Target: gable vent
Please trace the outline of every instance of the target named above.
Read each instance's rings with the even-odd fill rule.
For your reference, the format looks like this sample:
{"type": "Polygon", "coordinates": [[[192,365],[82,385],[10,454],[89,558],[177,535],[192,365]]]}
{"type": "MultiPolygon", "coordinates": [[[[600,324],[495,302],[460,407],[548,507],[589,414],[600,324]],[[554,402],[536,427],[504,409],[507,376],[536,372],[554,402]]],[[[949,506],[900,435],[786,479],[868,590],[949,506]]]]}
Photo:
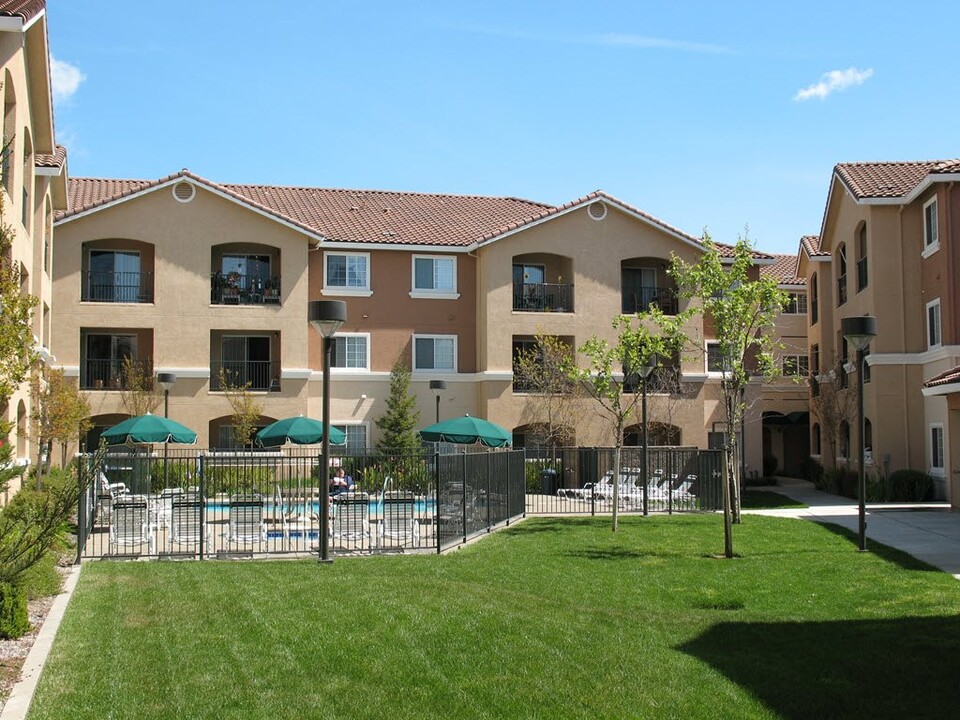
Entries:
{"type": "Polygon", "coordinates": [[[195,197],[195,187],[192,183],[186,182],[179,182],[174,186],[172,191],[175,199],[180,202],[185,203],[189,202],[195,197]]]}
{"type": "Polygon", "coordinates": [[[605,203],[601,201],[595,201],[588,206],[588,212],[590,217],[594,220],[599,221],[605,219],[607,212],[607,207],[605,203]]]}

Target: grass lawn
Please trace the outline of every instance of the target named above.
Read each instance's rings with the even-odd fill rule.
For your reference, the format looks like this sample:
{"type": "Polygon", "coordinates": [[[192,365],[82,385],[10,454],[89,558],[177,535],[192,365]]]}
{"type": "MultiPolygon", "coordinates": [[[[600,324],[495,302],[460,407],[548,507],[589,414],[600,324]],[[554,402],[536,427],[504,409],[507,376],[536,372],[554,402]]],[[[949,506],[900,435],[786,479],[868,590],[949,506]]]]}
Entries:
{"type": "Polygon", "coordinates": [[[960,583],[894,550],[858,553],[849,533],[803,521],[749,515],[735,531],[736,560],[719,559],[723,526],[719,516],[625,517],[615,535],[604,518],[541,518],[529,520],[450,555],[342,559],[325,568],[312,561],[97,563],[85,565],[28,718],[629,718],[938,718],[956,716],[960,639],[960,583]]]}
{"type": "Polygon", "coordinates": [[[795,500],[775,491],[757,490],[747,488],[742,492],[741,503],[743,509],[772,509],[795,508],[805,508],[809,505],[795,500]]]}

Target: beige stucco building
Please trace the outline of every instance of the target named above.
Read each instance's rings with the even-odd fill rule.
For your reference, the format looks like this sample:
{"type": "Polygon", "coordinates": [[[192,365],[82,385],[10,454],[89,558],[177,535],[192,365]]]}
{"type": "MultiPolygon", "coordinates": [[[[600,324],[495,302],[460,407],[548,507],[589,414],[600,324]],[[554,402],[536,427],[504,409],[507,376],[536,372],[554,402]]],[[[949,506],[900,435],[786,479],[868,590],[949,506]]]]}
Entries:
{"type": "MultiPolygon", "coordinates": [[[[321,417],[321,341],[305,320],[308,299],[345,299],[349,317],[336,336],[331,388],[333,424],[346,430],[352,446],[374,446],[378,438],[374,421],[384,413],[392,364],[402,355],[409,361],[424,426],[433,421],[435,397],[428,382],[442,379],[441,416],[478,414],[515,431],[521,443],[530,433],[528,408],[533,399],[513,384],[515,352],[541,331],[577,347],[594,334],[613,341],[612,319],[655,303],[673,313],[683,305],[665,271],[673,254],[694,262],[704,250],[699,240],[600,191],[557,208],[520,199],[218,184],[185,171],[157,181],[71,180],[71,208],[58,219],[54,303],[57,359],[91,396],[97,426],[106,427],[124,415],[122,362],[132,357],[150,374],[172,372],[179,378],[170,395],[170,415],[199,431],[200,443],[220,448],[230,444],[230,410],[218,382],[221,367],[249,384],[264,407],[262,422],[300,413],[321,417]]],[[[718,367],[708,366],[709,328],[697,317],[686,330],[699,345],[680,359],[683,400],[651,397],[651,415],[666,442],[704,447],[717,440],[720,420],[718,367]]],[[[569,412],[570,438],[580,445],[610,445],[614,437],[587,402],[569,412]]],[[[754,411],[744,429],[748,470],[761,471],[760,387],[751,390],[754,411]]],[[[773,263],[772,257],[757,253],[757,263],[773,263]]]]}
{"type": "MultiPolygon", "coordinates": [[[[3,131],[4,142],[2,195],[3,221],[14,235],[11,251],[13,261],[20,271],[21,291],[39,299],[32,322],[35,346],[43,362],[49,362],[52,331],[52,290],[51,273],[54,212],[66,209],[66,151],[55,143],[49,73],[45,3],[39,0],[34,2],[0,3],[0,75],[4,102],[3,131]]],[[[15,458],[23,466],[36,461],[37,444],[32,439],[32,405],[28,382],[24,383],[2,410],[4,418],[16,427],[7,440],[15,445],[15,458]]],[[[13,481],[2,497],[7,498],[19,489],[19,481],[13,481]]]]}

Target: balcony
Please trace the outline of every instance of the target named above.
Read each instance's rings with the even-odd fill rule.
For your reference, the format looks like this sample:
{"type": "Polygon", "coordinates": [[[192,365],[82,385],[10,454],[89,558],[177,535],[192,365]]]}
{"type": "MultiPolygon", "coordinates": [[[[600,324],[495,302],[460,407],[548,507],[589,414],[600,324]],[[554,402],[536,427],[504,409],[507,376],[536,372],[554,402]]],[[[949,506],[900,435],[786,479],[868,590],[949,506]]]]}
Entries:
{"type": "Polygon", "coordinates": [[[151,366],[138,364],[137,367],[142,367],[142,371],[131,373],[127,370],[126,361],[122,358],[117,359],[84,359],[81,363],[81,390],[128,390],[135,385],[152,384],[153,372],[151,366]]]}
{"type": "Polygon", "coordinates": [[[228,383],[235,387],[244,387],[248,390],[262,392],[279,392],[281,388],[280,383],[280,361],[272,361],[238,360],[232,361],[211,362],[210,391],[224,391],[224,384],[221,380],[221,370],[228,383]]]}
{"type": "Polygon", "coordinates": [[[153,274],[149,272],[128,272],[92,270],[82,272],[82,286],[81,301],[87,302],[134,303],[153,303],[153,274]]]}
{"type": "Polygon", "coordinates": [[[641,287],[630,289],[624,288],[622,299],[622,314],[632,314],[640,312],[648,312],[652,306],[658,307],[665,315],[676,315],[678,311],[678,297],[675,289],[667,287],[641,287]]]}
{"type": "Polygon", "coordinates": [[[211,305],[280,305],[280,281],[278,276],[265,278],[258,275],[245,275],[233,272],[225,274],[217,272],[211,275],[211,305]]]}
{"type": "Polygon", "coordinates": [[[513,310],[523,312],[573,312],[573,285],[556,283],[533,283],[513,282],[513,310]]]}

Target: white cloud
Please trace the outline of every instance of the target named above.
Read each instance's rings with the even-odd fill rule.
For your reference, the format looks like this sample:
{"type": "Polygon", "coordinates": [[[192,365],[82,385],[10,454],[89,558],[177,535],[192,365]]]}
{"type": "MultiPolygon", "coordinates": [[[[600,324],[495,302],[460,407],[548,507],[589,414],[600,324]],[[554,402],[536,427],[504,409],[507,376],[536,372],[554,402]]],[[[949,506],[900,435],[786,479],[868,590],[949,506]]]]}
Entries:
{"type": "Polygon", "coordinates": [[[52,92],[54,101],[59,102],[67,100],[76,92],[79,86],[86,78],[79,68],[63,61],[58,60],[51,55],[50,60],[50,69],[52,92]]]}
{"type": "Polygon", "coordinates": [[[602,45],[639,48],[674,50],[688,52],[714,54],[729,54],[731,49],[718,45],[654,37],[625,33],[609,33],[587,38],[588,42],[602,45]]]}
{"type": "Polygon", "coordinates": [[[797,91],[793,98],[796,101],[804,101],[814,98],[824,99],[834,91],[840,91],[852,86],[861,85],[875,73],[872,68],[861,70],[852,67],[845,70],[834,70],[823,74],[819,82],[797,91]]]}

